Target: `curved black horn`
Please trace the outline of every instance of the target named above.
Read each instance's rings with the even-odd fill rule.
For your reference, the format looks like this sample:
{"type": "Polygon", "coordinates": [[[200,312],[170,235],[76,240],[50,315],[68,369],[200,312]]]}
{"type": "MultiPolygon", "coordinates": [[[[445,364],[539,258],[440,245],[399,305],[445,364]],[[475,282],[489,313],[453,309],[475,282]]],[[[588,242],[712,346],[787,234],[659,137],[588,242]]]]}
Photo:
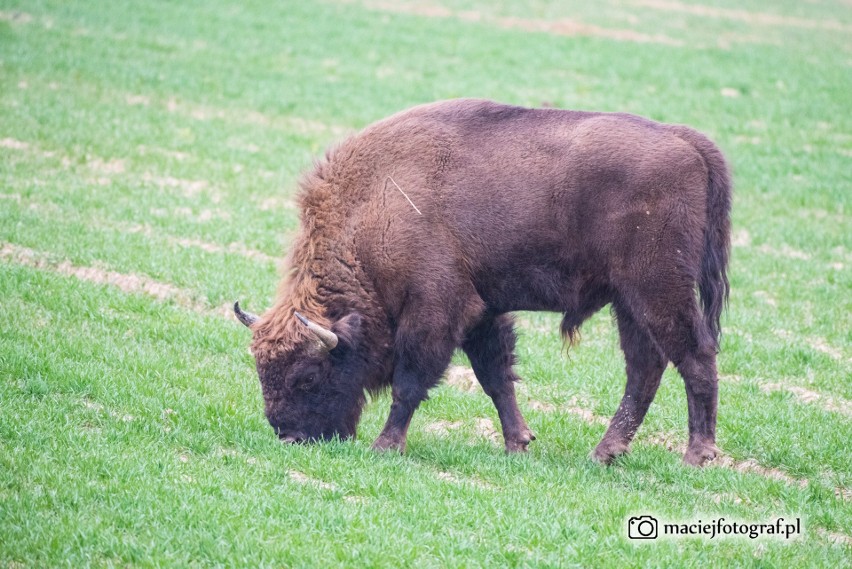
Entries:
{"type": "Polygon", "coordinates": [[[234,303],[234,312],[238,320],[246,326],[251,327],[254,323],[258,321],[259,317],[256,315],[249,312],[245,312],[240,309],[239,303],[238,301],[234,303]]]}
{"type": "Polygon", "coordinates": [[[322,343],[327,350],[333,350],[337,345],[339,340],[336,334],[330,330],[323,327],[309,320],[298,312],[294,311],[294,313],[297,318],[303,324],[312,332],[313,332],[322,343]]]}

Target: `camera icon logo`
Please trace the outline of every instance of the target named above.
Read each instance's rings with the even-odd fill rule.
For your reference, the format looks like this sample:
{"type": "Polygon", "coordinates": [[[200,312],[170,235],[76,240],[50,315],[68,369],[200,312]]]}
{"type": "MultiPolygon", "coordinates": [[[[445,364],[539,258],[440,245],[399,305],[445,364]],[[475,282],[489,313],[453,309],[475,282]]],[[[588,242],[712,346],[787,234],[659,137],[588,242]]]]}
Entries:
{"type": "Polygon", "coordinates": [[[658,536],[658,523],[657,519],[649,515],[638,516],[630,517],[628,521],[628,538],[636,540],[641,539],[656,539],[658,536]]]}

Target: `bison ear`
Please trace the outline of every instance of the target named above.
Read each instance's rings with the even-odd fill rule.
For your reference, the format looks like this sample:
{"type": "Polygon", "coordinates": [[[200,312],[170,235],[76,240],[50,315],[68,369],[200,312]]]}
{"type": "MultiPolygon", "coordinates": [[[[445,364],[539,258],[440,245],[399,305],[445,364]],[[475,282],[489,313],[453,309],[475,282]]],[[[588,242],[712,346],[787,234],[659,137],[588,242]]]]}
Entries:
{"type": "Polygon", "coordinates": [[[339,342],[338,349],[343,348],[352,350],[357,348],[362,334],[362,318],[360,314],[356,313],[351,313],[336,321],[330,329],[338,336],[339,342]]]}

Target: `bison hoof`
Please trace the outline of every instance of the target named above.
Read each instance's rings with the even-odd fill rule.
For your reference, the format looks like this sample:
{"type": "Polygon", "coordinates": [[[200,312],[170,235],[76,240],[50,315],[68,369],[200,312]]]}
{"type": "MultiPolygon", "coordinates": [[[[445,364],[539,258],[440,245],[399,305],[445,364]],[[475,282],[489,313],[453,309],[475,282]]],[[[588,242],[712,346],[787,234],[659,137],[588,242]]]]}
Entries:
{"type": "Polygon", "coordinates": [[[597,462],[603,465],[610,465],[614,459],[619,456],[625,454],[629,451],[629,445],[626,443],[618,441],[607,441],[605,440],[600,443],[591,454],[590,457],[593,461],[597,462]]]}
{"type": "Polygon", "coordinates": [[[506,437],[505,442],[505,449],[506,453],[523,453],[528,451],[528,446],[530,442],[536,440],[535,435],[528,429],[520,434],[513,437],[506,437]]]}
{"type": "Polygon", "coordinates": [[[401,454],[404,453],[406,445],[405,441],[395,440],[389,437],[381,436],[372,445],[373,450],[381,452],[390,452],[395,451],[401,454]]]}
{"type": "Polygon", "coordinates": [[[683,458],[684,464],[696,467],[702,467],[706,464],[714,459],[720,454],[720,450],[713,444],[709,443],[703,443],[689,446],[683,458]]]}

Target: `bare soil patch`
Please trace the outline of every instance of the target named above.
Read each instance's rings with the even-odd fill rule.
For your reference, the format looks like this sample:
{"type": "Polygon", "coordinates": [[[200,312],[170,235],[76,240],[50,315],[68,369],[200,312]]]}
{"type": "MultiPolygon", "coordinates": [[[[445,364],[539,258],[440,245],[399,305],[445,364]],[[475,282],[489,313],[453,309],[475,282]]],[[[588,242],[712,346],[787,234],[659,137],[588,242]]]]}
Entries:
{"type": "Polygon", "coordinates": [[[482,391],[472,369],[463,366],[451,365],[445,373],[445,383],[450,386],[460,391],[468,393],[472,393],[478,391],[482,391]]]}
{"type": "Polygon", "coordinates": [[[754,297],[759,299],[769,305],[773,307],[777,307],[778,305],[777,301],[771,294],[766,291],[758,290],[753,293],[754,297]]]}
{"type": "Polygon", "coordinates": [[[750,234],[747,230],[743,229],[739,229],[734,231],[732,235],[731,244],[735,247],[746,247],[750,246],[751,242],[751,238],[750,234]]]}
{"type": "Polygon", "coordinates": [[[30,146],[28,143],[11,138],[4,138],[0,140],[0,147],[9,149],[18,150],[27,150],[30,146]]]}
{"type": "Polygon", "coordinates": [[[846,535],[841,533],[835,532],[830,531],[823,528],[817,528],[816,532],[825,537],[834,543],[843,546],[852,546],[852,537],[846,535]]]}
{"type": "Polygon", "coordinates": [[[787,484],[801,488],[807,487],[810,482],[806,479],[794,478],[783,471],[775,468],[766,467],[761,465],[754,459],[747,459],[742,461],[738,461],[728,456],[720,456],[713,461],[708,465],[727,468],[743,473],[748,473],[757,474],[767,478],[784,482],[787,484]]]}
{"type": "MultiPolygon", "coordinates": [[[[806,479],[801,479],[793,477],[781,470],[763,466],[753,459],[738,461],[728,456],[723,455],[710,462],[707,466],[727,468],[738,472],[756,474],[775,480],[783,481],[788,484],[802,488],[807,487],[810,482],[806,479]]],[[[647,435],[636,436],[638,441],[660,446],[671,452],[682,454],[686,452],[687,448],[686,441],[674,434],[658,432],[647,435]]]]}
{"type": "Polygon", "coordinates": [[[129,233],[138,233],[153,239],[165,239],[169,244],[189,248],[196,248],[209,253],[228,253],[242,256],[251,259],[269,263],[276,263],[278,259],[261,251],[252,249],[242,243],[234,242],[225,245],[192,238],[188,238],[166,235],[148,225],[142,224],[117,224],[118,228],[129,233]]]}
{"type": "Polygon", "coordinates": [[[122,159],[115,159],[103,160],[105,159],[94,157],[87,162],[87,166],[93,171],[100,174],[109,175],[115,175],[124,173],[126,170],[126,161],[122,159]]]}
{"type": "Polygon", "coordinates": [[[463,427],[463,421],[448,421],[440,420],[428,424],[423,428],[424,432],[441,436],[448,435],[450,431],[456,431],[463,427]]]}
{"type": "Polygon", "coordinates": [[[477,418],[475,421],[475,432],[477,436],[485,438],[498,445],[502,443],[502,436],[490,418],[477,418]]]}

